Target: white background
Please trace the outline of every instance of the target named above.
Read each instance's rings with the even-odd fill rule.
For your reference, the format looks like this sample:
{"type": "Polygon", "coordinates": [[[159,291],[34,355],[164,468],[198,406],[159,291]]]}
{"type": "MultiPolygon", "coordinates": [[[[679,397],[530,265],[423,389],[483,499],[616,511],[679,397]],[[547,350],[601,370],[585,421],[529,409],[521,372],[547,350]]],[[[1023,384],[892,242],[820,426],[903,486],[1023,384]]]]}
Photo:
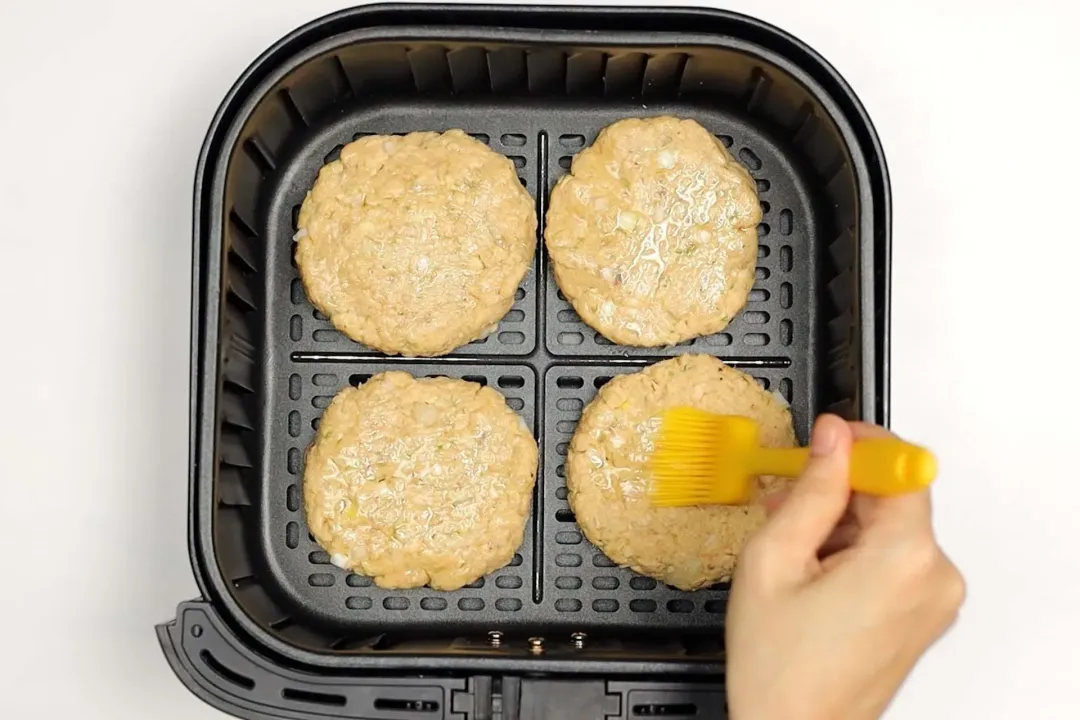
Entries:
{"type": "MultiPolygon", "coordinates": [[[[194,163],[210,117],[233,81],[263,49],[296,26],[345,4],[328,0],[0,1],[0,216],[2,220],[0,356],[0,476],[3,482],[0,565],[0,716],[14,720],[41,718],[200,720],[222,717],[188,693],[172,675],[157,646],[152,625],[173,617],[176,602],[195,596],[185,544],[191,191],[194,163]]],[[[1068,3],[923,0],[891,4],[858,0],[733,0],[725,6],[755,14],[796,34],[831,60],[862,97],[882,137],[891,169],[895,207],[892,360],[894,428],[936,448],[942,468],[935,509],[941,540],[968,578],[970,598],[956,629],[925,658],[893,707],[889,718],[1080,718],[1080,493],[1076,295],[1080,282],[1079,102],[1078,13],[1068,3]]]]}

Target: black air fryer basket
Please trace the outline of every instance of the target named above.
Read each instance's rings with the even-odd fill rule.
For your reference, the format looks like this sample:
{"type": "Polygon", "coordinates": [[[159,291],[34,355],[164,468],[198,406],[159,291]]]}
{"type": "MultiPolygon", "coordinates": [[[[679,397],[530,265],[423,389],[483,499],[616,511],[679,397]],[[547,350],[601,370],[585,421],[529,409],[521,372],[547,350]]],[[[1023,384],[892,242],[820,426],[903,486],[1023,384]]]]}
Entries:
{"type": "Polygon", "coordinates": [[[261,56],[232,88],[211,124],[198,164],[195,189],[189,541],[191,560],[203,599],[181,604],[176,620],[157,629],[168,661],[189,689],[221,709],[245,718],[543,718],[720,717],[724,714],[723,625],[727,586],[684,593],[615,566],[583,537],[566,500],[563,460],[580,411],[605,381],[666,357],[687,352],[715,354],[788,399],[802,441],[819,411],[887,423],[890,196],[883,152],[865,111],[838,73],[802,42],[764,23],[732,13],[707,10],[383,5],[342,11],[296,30],[261,56]],[[621,118],[664,114],[695,118],[718,137],[755,177],[763,208],[756,282],[745,310],[721,333],[661,350],[614,346],[583,324],[556,287],[542,247],[499,331],[438,360],[387,357],[346,339],[307,301],[292,260],[296,213],[319,168],[353,139],[366,134],[461,128],[513,160],[522,183],[536,199],[541,235],[549,190],[601,128],[621,118]],[[499,390],[534,429],[543,452],[525,543],[510,565],[458,591],[385,590],[335,567],[307,532],[301,500],[302,458],[321,413],[336,391],[387,369],[468,378],[499,390]]]}

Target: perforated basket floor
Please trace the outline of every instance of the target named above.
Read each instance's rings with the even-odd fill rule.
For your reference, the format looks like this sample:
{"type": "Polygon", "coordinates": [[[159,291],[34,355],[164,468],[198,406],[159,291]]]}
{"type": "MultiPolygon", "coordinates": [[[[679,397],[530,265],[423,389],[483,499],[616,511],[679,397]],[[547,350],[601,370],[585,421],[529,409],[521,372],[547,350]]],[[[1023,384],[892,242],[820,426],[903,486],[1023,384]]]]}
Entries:
{"type": "MultiPolygon", "coordinates": [[[[791,402],[797,432],[804,440],[816,408],[810,380],[815,376],[815,227],[808,190],[801,175],[769,136],[731,114],[687,105],[553,105],[509,101],[492,104],[393,104],[342,114],[315,128],[285,169],[269,205],[267,234],[265,424],[260,452],[264,460],[259,541],[276,589],[302,614],[357,632],[403,630],[538,628],[680,630],[721,627],[727,590],[722,586],[688,594],[615,566],[583,537],[566,500],[563,460],[580,412],[606,380],[666,357],[688,352],[713,354],[751,374],[791,402]],[[499,331],[442,359],[417,361],[382,356],[344,337],[308,303],[291,260],[296,213],[320,166],[358,135],[462,128],[513,160],[523,184],[536,198],[542,228],[549,189],[566,172],[573,154],[593,141],[599,129],[625,116],[667,114],[694,117],[722,140],[755,177],[763,208],[756,282],[746,308],[724,332],[665,349],[635,349],[611,344],[584,324],[557,290],[542,247],[499,331]],[[441,375],[471,379],[499,390],[534,430],[541,447],[541,466],[526,538],[511,565],[455,592],[382,590],[365,578],[337,569],[307,533],[301,499],[302,459],[323,409],[337,390],[389,369],[404,369],[418,376],[441,375]]],[[[245,152],[258,156],[259,148],[245,145],[245,152]]]]}

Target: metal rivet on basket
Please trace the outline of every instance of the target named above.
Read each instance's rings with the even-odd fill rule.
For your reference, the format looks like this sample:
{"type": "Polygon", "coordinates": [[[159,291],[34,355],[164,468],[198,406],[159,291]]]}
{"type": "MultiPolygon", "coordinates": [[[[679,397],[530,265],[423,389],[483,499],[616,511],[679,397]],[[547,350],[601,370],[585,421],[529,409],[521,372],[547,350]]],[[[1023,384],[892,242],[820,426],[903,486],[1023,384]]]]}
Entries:
{"type": "Polygon", "coordinates": [[[191,627],[191,634],[196,638],[200,637],[203,633],[203,629],[201,625],[196,624],[191,627]]]}
{"type": "Polygon", "coordinates": [[[577,649],[584,649],[585,641],[587,637],[586,633],[582,632],[573,632],[570,637],[574,648],[577,649]]]}
{"type": "Polygon", "coordinates": [[[488,634],[488,640],[491,647],[496,648],[500,647],[504,636],[501,631],[489,631],[488,634]]]}
{"type": "Polygon", "coordinates": [[[533,637],[528,639],[529,648],[531,653],[536,654],[540,654],[544,652],[544,638],[540,637],[533,637]]]}

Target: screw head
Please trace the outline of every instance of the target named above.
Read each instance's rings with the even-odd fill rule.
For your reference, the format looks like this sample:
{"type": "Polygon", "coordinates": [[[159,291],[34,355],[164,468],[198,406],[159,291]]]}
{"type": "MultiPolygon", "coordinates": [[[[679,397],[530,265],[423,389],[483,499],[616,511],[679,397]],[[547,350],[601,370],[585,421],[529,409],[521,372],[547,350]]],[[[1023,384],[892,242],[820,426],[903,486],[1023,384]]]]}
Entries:
{"type": "Polygon", "coordinates": [[[504,636],[501,631],[489,631],[488,636],[489,644],[493,647],[500,647],[504,636]]]}
{"type": "Polygon", "coordinates": [[[583,649],[587,637],[586,633],[578,631],[580,632],[575,632],[570,635],[570,638],[575,649],[583,649]]]}
{"type": "Polygon", "coordinates": [[[544,637],[532,637],[528,639],[529,650],[534,654],[540,654],[544,652],[544,637]]]}

